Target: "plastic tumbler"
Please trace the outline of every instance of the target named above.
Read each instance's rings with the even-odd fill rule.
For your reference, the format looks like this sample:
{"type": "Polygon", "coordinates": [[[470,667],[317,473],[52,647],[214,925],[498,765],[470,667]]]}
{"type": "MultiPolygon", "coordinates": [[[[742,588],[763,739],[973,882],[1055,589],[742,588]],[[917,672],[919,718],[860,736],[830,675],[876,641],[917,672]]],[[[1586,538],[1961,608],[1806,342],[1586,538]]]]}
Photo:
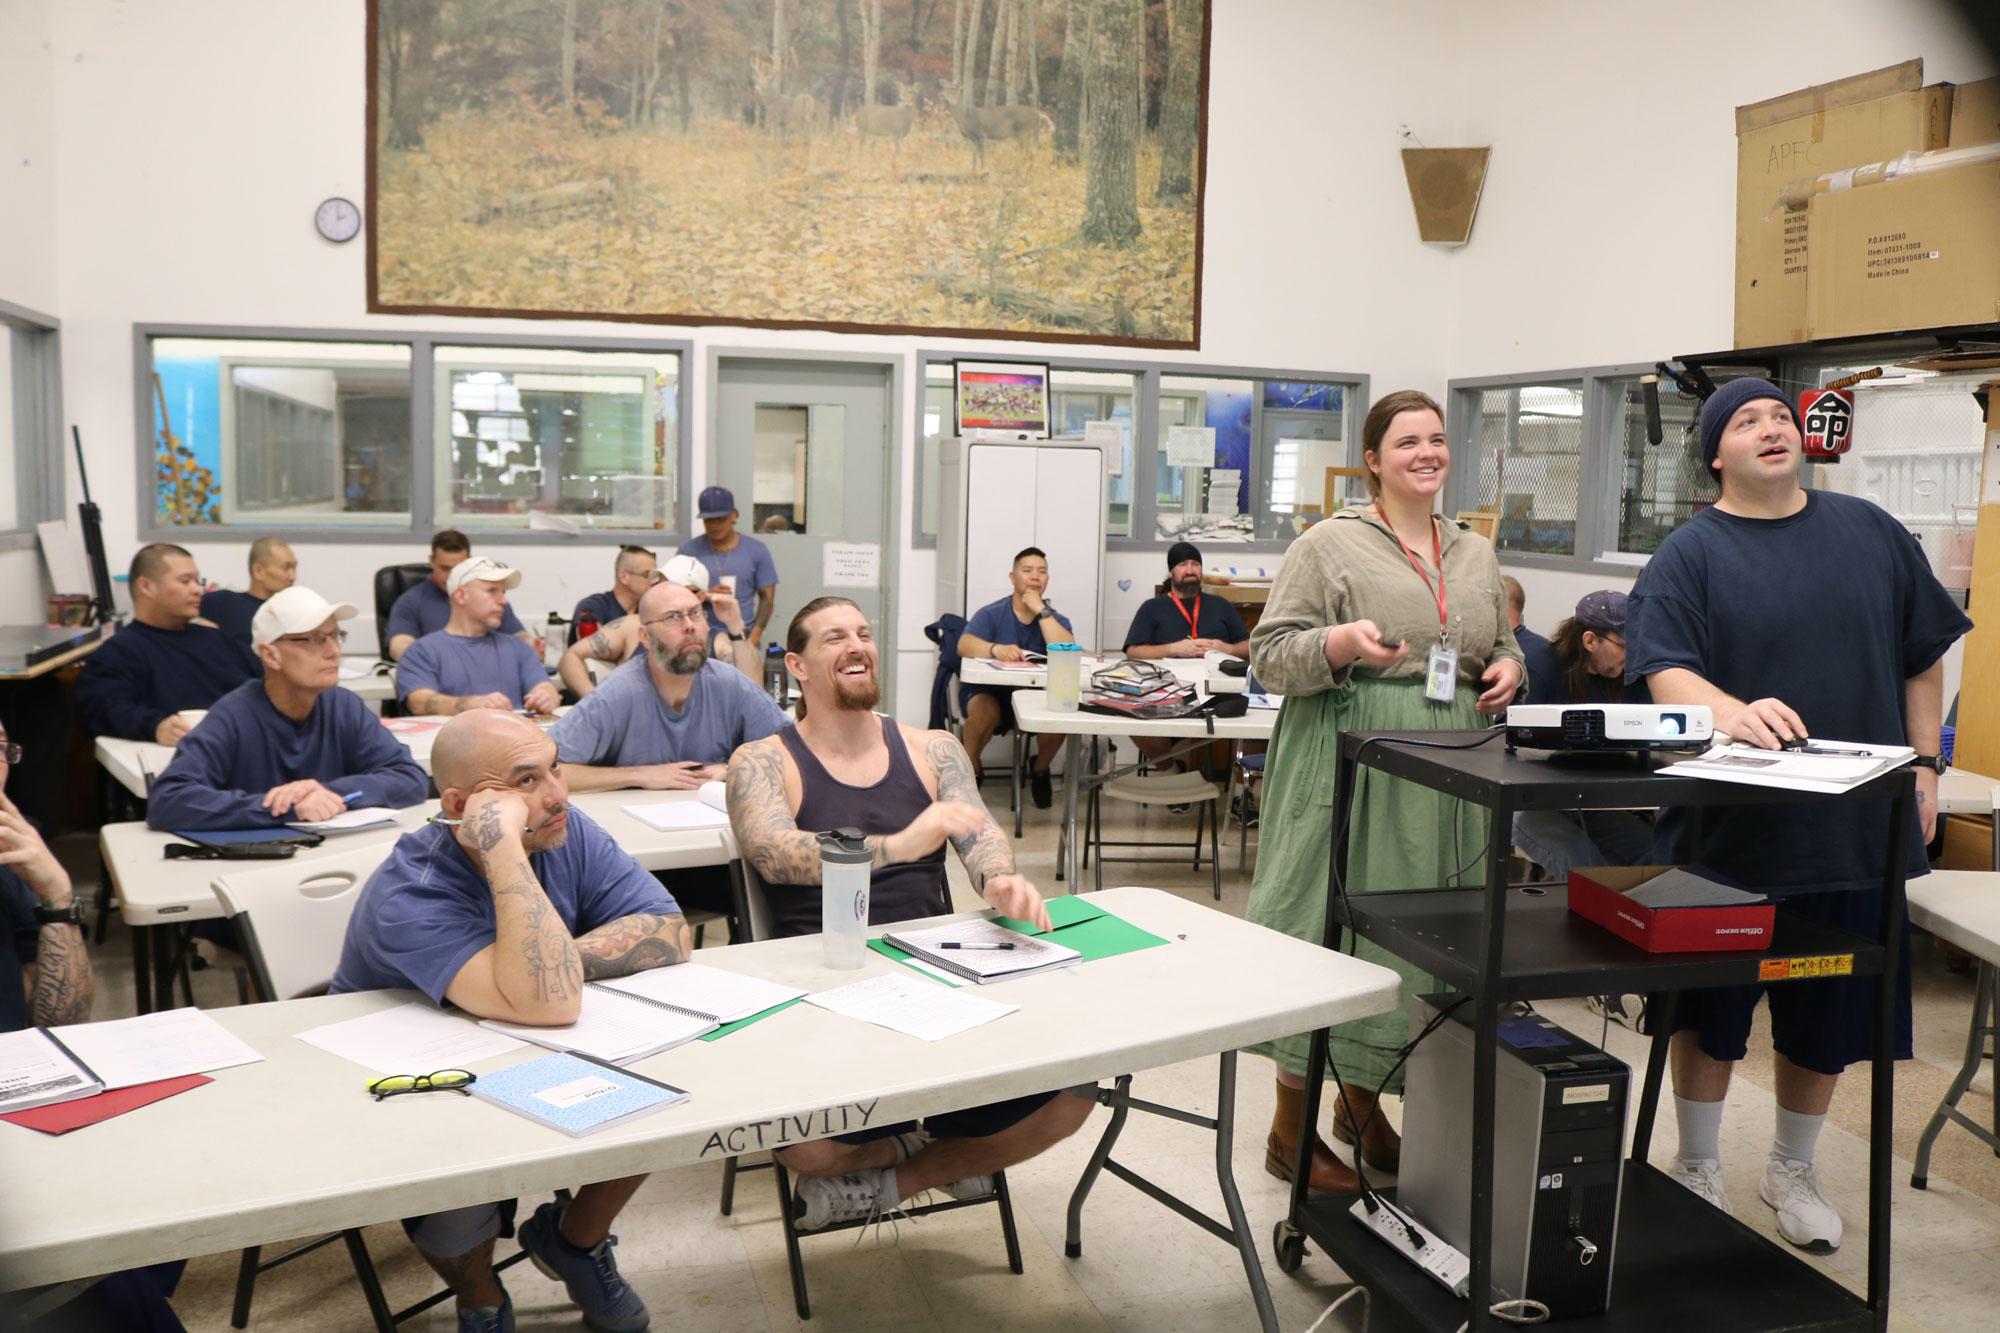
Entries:
{"type": "Polygon", "coordinates": [[[848,828],[818,833],[822,878],[822,932],[825,966],[845,970],[861,968],[865,960],[872,855],[861,832],[848,828]]]}
{"type": "Polygon", "coordinates": [[[1049,644],[1047,652],[1047,697],[1050,708],[1055,711],[1078,711],[1080,704],[1082,650],[1077,643],[1049,644]]]}

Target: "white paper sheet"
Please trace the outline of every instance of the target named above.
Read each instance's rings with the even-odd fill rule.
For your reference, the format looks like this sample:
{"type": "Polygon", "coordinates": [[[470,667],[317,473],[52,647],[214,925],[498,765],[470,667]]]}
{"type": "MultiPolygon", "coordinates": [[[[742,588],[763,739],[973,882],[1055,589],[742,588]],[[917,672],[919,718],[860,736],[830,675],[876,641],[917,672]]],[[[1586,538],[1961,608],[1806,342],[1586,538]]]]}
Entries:
{"type": "Polygon", "coordinates": [[[371,660],[363,658],[343,658],[338,669],[338,678],[343,681],[367,679],[375,675],[374,664],[371,660]]]}
{"type": "Polygon", "coordinates": [[[318,821],[291,821],[287,827],[303,831],[336,834],[393,824],[396,812],[386,807],[358,807],[344,811],[330,819],[318,821]]]}
{"type": "Polygon", "coordinates": [[[664,832],[726,828],[729,824],[727,813],[697,799],[688,801],[660,802],[620,806],[625,813],[655,829],[664,832]]]}
{"type": "Polygon", "coordinates": [[[300,1040],[380,1074],[429,1074],[443,1069],[464,1068],[474,1062],[520,1049],[525,1043],[481,1027],[471,1019],[445,1012],[423,1002],[413,1002],[295,1034],[300,1040]]]}
{"type": "Polygon", "coordinates": [[[1114,478],[1123,476],[1123,432],[1119,423],[1112,421],[1095,421],[1083,423],[1083,436],[1086,446],[1103,448],[1107,459],[1107,475],[1114,478]]]}
{"type": "Polygon", "coordinates": [[[1015,1012],[1019,1006],[1002,1004],[961,991],[950,990],[904,972],[877,976],[807,997],[808,1002],[832,1012],[929,1041],[956,1035],[1015,1012]]]}
{"type": "Polygon", "coordinates": [[[700,801],[718,810],[727,811],[728,807],[726,785],[720,781],[709,781],[702,784],[697,793],[700,801]]]}
{"type": "Polygon", "coordinates": [[[263,1061],[265,1057],[196,1008],[181,1008],[120,1020],[67,1026],[50,1030],[77,1058],[97,1074],[108,1090],[263,1061]]]}
{"type": "Polygon", "coordinates": [[[1205,426],[1169,426],[1167,434],[1166,465],[1184,467],[1211,467],[1215,463],[1215,428],[1205,426]]]}
{"type": "Polygon", "coordinates": [[[828,587],[875,587],[880,585],[880,545],[875,543],[829,542],[823,547],[822,582],[828,587]]]}
{"type": "Polygon", "coordinates": [[[720,1024],[734,1022],[805,994],[802,989],[698,963],[682,963],[594,983],[602,987],[707,1015],[720,1024]]]}
{"type": "Polygon", "coordinates": [[[38,1028],[28,1028],[0,1034],[0,1112],[26,1109],[83,1096],[96,1088],[66,1055],[38,1028]]]}

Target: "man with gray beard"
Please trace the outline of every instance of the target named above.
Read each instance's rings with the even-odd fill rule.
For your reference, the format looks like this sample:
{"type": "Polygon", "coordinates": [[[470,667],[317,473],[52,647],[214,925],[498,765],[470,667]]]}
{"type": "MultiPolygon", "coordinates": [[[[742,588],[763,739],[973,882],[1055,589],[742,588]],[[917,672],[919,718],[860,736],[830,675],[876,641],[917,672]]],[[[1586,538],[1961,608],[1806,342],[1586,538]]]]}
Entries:
{"type": "MultiPolygon", "coordinates": [[[[724,777],[727,760],[739,745],[769,737],[792,721],[756,684],[733,666],[710,656],[710,630],[701,598],[684,585],[662,582],[649,589],[636,608],[643,648],[551,727],[570,792],[625,789],[686,790],[724,777]]],[[[729,913],[733,902],[725,866],[674,872],[674,894],[684,905],[729,913]]]]}

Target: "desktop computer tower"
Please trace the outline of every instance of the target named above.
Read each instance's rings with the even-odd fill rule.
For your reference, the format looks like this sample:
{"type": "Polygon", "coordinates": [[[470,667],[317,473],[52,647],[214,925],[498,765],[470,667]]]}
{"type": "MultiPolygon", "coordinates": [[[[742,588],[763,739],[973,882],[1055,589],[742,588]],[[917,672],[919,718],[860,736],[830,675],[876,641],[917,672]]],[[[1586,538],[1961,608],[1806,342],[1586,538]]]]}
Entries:
{"type": "MultiPolygon", "coordinates": [[[[1508,1008],[1501,1013],[1496,1054],[1492,1281],[1501,1298],[1540,1300],[1557,1319],[1601,1313],[1609,1307],[1630,1082],[1628,1066],[1531,1011],[1508,1008]]],[[[1456,1007],[1408,1058],[1401,1161],[1395,1202],[1469,1257],[1474,1043],[1470,1001],[1456,1007]]],[[[1411,999],[1411,1033],[1413,1037],[1457,996],[1431,995],[1411,999]]]]}

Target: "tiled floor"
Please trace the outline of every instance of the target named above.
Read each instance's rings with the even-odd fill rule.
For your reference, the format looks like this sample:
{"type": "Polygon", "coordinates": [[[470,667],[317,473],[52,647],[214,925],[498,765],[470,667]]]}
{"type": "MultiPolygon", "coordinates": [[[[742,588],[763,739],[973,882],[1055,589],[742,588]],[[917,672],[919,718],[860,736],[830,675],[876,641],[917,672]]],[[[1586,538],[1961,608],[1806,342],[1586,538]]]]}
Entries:
{"type": "MultiPolygon", "coordinates": [[[[795,1319],[771,1180],[760,1172],[740,1181],[735,1216],[718,1216],[719,1167],[704,1164],[659,1174],[649,1181],[619,1224],[621,1266],[652,1308],[654,1329],[696,1333],[812,1327],[822,1330],[1117,1330],[1202,1333],[1256,1327],[1242,1271],[1234,1252],[1107,1175],[1086,1208],[1082,1257],[1062,1257],[1066,1200],[1109,1113],[1100,1109],[1079,1136],[1011,1172],[1026,1273],[1007,1272],[996,1213],[983,1207],[939,1215],[857,1244],[854,1232],[804,1241],[814,1314],[809,1326],[795,1319]]],[[[1968,1135],[1948,1127],[1933,1160],[1929,1191],[1908,1188],[1908,1155],[1961,1055],[1972,987],[1926,943],[1916,951],[1917,1059],[1898,1068],[1893,1328],[1943,1332],[2000,1325],[2000,1161],[1968,1135]]],[[[1311,1252],[1297,1275],[1280,1275],[1269,1255],[1270,1230],[1285,1209],[1286,1189],[1263,1169],[1263,1139],[1273,1100],[1270,1065],[1248,1057],[1240,1063],[1235,1169],[1283,1329],[1305,1330],[1348,1284],[1329,1259],[1311,1252]]],[[[259,1286],[252,1327],[273,1330],[365,1329],[365,1311],[340,1247],[330,1247],[267,1276],[259,1286]]],[[[1834,1257],[1812,1261],[1859,1290],[1865,1283],[1866,1079],[1845,1083],[1819,1150],[1823,1178],[1848,1218],[1847,1241],[1834,1257]]],[[[1739,1217],[1770,1235],[1772,1215],[1756,1196],[1773,1114],[1767,1033],[1760,1027],[1729,1105],[1723,1137],[1727,1186],[1739,1217]]],[[[1121,1141],[1119,1158],[1219,1216],[1211,1141],[1195,1129],[1135,1116],[1121,1141]]],[[[237,1256],[199,1256],[190,1264],[175,1304],[191,1330],[226,1329],[237,1256]]],[[[1216,1067],[1210,1059],[1141,1073],[1134,1089],[1149,1099],[1213,1113],[1216,1067]]],[[[560,1289],[523,1263],[505,1275],[523,1329],[581,1327],[560,1289]]],[[[391,1299],[403,1304],[433,1289],[432,1278],[392,1222],[367,1232],[391,1299]]],[[[100,1017],[133,1012],[129,949],[121,930],[100,951],[100,1017]]],[[[1054,888],[1054,814],[1031,811],[1018,851],[1023,867],[1046,891],[1054,888]]],[[[1209,902],[1208,875],[1181,864],[1121,868],[1117,881],[1149,883],[1209,902]]],[[[1158,811],[1141,820],[1130,807],[1112,810],[1110,835],[1181,838],[1190,821],[1158,811]]],[[[1241,915],[1249,886],[1226,842],[1223,909],[1241,915]]],[[[234,1003],[229,981],[211,971],[195,978],[203,1003],[234,1003]]],[[[1608,1049],[1641,1068],[1643,1039],[1612,1026],[1608,1049]]],[[[1991,1121],[1990,1066],[1966,1100],[1968,1114],[1991,1121]]],[[[1582,1033],[1598,1027],[1577,1003],[1541,1006],[1582,1033]]],[[[95,869],[88,842],[64,848],[81,881],[95,869]]],[[[1672,1153],[1671,1111],[1653,1147],[1655,1161],[1672,1153]]],[[[1353,1301],[1324,1327],[1361,1328],[1353,1301]]],[[[450,1329],[449,1307],[412,1327],[450,1329]]],[[[1393,1319],[1377,1309],[1372,1328],[1394,1328],[1393,1319]]]]}

